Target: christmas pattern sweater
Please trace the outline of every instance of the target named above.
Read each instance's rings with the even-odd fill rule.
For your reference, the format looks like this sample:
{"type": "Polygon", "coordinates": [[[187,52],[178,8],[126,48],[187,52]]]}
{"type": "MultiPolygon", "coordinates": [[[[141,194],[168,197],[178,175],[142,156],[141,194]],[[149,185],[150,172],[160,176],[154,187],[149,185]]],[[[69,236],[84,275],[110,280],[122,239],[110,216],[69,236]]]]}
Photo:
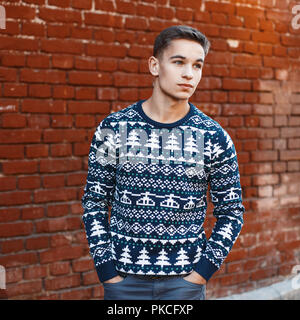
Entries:
{"type": "Polygon", "coordinates": [[[83,220],[91,255],[101,282],[118,275],[118,271],[140,275],[185,275],[195,270],[207,280],[218,270],[231,249],[242,228],[244,211],[236,151],[232,140],[226,131],[215,121],[199,110],[196,106],[189,102],[190,109],[186,116],[174,123],[160,123],[147,116],[142,107],[143,99],[123,109],[108,115],[98,126],[92,139],[89,155],[87,180],[82,199],[82,205],[84,209],[83,220]],[[203,225],[206,215],[208,195],[214,207],[213,214],[216,219],[211,235],[207,239],[203,225]]]}

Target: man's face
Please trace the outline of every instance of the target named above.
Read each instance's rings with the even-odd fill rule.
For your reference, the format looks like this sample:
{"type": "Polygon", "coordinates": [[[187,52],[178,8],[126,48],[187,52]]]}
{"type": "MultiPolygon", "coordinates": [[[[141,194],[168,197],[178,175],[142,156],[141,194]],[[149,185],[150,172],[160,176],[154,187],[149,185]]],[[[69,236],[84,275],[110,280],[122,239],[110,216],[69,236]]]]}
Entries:
{"type": "Polygon", "coordinates": [[[205,55],[203,48],[200,44],[191,40],[181,39],[177,39],[172,41],[170,45],[163,52],[161,58],[158,59],[157,80],[157,84],[162,93],[170,97],[175,101],[182,100],[188,100],[194,93],[201,79],[205,55]]]}

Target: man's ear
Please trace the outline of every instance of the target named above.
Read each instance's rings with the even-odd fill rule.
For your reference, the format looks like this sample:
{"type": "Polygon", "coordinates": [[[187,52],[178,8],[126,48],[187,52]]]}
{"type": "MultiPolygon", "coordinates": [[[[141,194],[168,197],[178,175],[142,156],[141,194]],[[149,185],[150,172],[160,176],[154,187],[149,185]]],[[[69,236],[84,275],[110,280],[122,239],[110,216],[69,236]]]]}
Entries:
{"type": "Polygon", "coordinates": [[[158,76],[159,70],[159,61],[156,57],[152,56],[148,59],[148,64],[150,73],[154,76],[158,76]]]}

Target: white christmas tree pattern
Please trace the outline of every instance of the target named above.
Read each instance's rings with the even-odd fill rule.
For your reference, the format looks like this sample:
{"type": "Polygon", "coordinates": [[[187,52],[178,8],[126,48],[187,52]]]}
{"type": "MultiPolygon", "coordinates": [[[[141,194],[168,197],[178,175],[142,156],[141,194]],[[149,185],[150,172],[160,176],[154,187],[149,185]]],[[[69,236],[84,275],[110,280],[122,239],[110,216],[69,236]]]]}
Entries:
{"type": "Polygon", "coordinates": [[[94,231],[91,234],[91,236],[97,236],[97,237],[101,236],[101,235],[106,233],[106,231],[105,231],[103,226],[100,223],[100,222],[95,219],[94,219],[91,225],[92,225],[91,231],[94,231]]]}
{"type": "Polygon", "coordinates": [[[124,263],[125,265],[128,264],[132,264],[132,262],[130,258],[132,258],[129,252],[130,252],[130,249],[128,248],[128,244],[123,250],[123,253],[121,255],[122,258],[119,259],[119,261],[124,263]]]}
{"type": "Polygon", "coordinates": [[[182,247],[178,253],[178,257],[176,258],[177,262],[176,261],[175,265],[179,265],[183,268],[186,265],[190,264],[189,260],[188,262],[189,257],[185,254],[187,253],[182,247]]]}
{"type": "Polygon", "coordinates": [[[145,265],[151,265],[150,258],[148,255],[149,252],[144,248],[140,251],[140,255],[138,257],[139,260],[135,263],[142,266],[143,268],[144,266],[145,265]]]}
{"type": "Polygon", "coordinates": [[[227,239],[231,241],[232,239],[233,234],[232,231],[232,226],[229,222],[229,224],[225,224],[223,227],[222,226],[218,232],[217,230],[217,234],[218,234],[222,235],[224,239],[227,239]]]}
{"type": "Polygon", "coordinates": [[[169,261],[168,262],[169,258],[167,256],[167,252],[163,249],[159,252],[159,256],[157,258],[157,262],[154,264],[157,265],[161,266],[161,270],[163,270],[163,267],[169,265],[171,265],[169,261]]]}

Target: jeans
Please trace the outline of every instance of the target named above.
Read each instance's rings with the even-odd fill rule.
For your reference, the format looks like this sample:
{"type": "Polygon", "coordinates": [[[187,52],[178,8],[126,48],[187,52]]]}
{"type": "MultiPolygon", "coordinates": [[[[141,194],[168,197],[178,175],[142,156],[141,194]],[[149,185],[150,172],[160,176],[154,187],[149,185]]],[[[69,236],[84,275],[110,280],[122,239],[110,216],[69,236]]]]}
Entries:
{"type": "Polygon", "coordinates": [[[133,275],[127,275],[122,281],[115,283],[103,283],[104,291],[104,300],[205,300],[206,286],[204,285],[196,284],[183,279],[184,276],[180,277],[173,277],[161,279],[143,279],[136,277],[133,275]]]}

